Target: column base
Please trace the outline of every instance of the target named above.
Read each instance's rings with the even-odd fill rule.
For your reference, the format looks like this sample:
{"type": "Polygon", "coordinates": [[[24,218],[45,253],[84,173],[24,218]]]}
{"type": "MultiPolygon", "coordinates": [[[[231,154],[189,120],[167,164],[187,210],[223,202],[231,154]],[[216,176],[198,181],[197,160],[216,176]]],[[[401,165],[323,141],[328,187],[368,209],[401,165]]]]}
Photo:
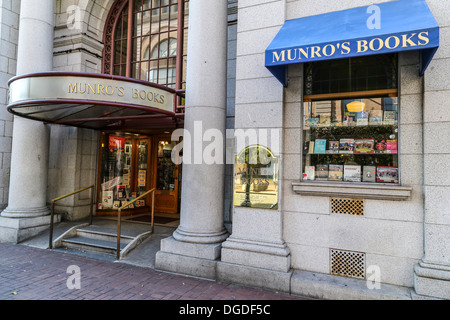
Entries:
{"type": "Polygon", "coordinates": [[[217,266],[217,280],[230,283],[238,283],[243,285],[290,293],[290,282],[292,274],[290,267],[290,250],[283,241],[275,243],[253,241],[244,239],[240,239],[230,236],[222,245],[221,261],[217,266]]]}
{"type": "Polygon", "coordinates": [[[222,245],[222,261],[229,263],[234,264],[282,272],[288,272],[290,269],[290,250],[285,243],[280,241],[279,243],[260,242],[242,239],[233,238],[231,235],[222,245]]]}
{"type": "Polygon", "coordinates": [[[30,208],[13,208],[7,207],[1,214],[2,217],[11,218],[30,218],[37,217],[46,216],[50,214],[50,212],[49,208],[45,206],[46,207],[30,208]]]}
{"type": "Polygon", "coordinates": [[[203,244],[214,244],[221,243],[228,238],[229,234],[225,228],[218,232],[212,233],[205,233],[191,232],[184,230],[179,226],[174,233],[173,236],[174,239],[181,242],[185,242],[203,244]]]}
{"type": "Polygon", "coordinates": [[[219,261],[216,266],[217,272],[216,280],[226,283],[231,283],[240,284],[245,286],[261,288],[268,290],[273,290],[288,293],[290,293],[290,282],[293,270],[285,272],[265,269],[241,265],[219,261]]]}
{"type": "Polygon", "coordinates": [[[345,277],[300,270],[294,270],[291,282],[291,294],[301,296],[324,300],[411,300],[412,293],[410,288],[388,284],[381,283],[379,288],[370,289],[367,284],[367,280],[345,277]]]}
{"type": "MultiPolygon", "coordinates": [[[[19,243],[31,238],[35,236],[44,231],[50,227],[50,223],[51,217],[49,216],[34,217],[28,218],[14,218],[4,217],[3,214],[0,217],[0,242],[5,243],[19,243]]],[[[55,223],[59,221],[59,216],[55,218],[55,223]]]]}
{"type": "Polygon", "coordinates": [[[416,293],[421,296],[430,297],[438,299],[450,299],[450,265],[437,264],[421,261],[414,269],[414,284],[416,293]]]}
{"type": "Polygon", "coordinates": [[[159,270],[214,280],[216,277],[216,265],[221,253],[221,243],[209,244],[205,244],[191,243],[179,241],[172,237],[171,237],[161,240],[161,250],[156,253],[155,269],[159,270]]]}

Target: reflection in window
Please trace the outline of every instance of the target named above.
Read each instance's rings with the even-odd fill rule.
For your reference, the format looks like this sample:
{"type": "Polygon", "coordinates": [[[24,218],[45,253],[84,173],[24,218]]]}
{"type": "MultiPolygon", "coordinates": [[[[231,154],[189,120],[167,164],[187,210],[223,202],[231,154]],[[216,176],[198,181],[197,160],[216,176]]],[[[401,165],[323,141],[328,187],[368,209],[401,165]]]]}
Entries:
{"type": "Polygon", "coordinates": [[[334,93],[355,92],[373,90],[398,89],[397,66],[397,54],[384,54],[379,55],[360,57],[347,59],[329,60],[305,64],[305,76],[304,89],[305,95],[330,94],[334,93]]]}
{"type": "MultiPolygon", "coordinates": [[[[152,51],[151,58],[152,59],[163,58],[172,57],[176,56],[177,48],[177,40],[173,38],[172,38],[161,41],[159,44],[158,43],[152,51]]],[[[148,51],[147,53],[147,59],[148,57],[148,51]]]]}
{"type": "Polygon", "coordinates": [[[173,191],[175,187],[175,165],[172,159],[172,150],[175,146],[174,142],[170,143],[167,141],[160,141],[158,145],[157,166],[157,190],[166,190],[173,191]]]}

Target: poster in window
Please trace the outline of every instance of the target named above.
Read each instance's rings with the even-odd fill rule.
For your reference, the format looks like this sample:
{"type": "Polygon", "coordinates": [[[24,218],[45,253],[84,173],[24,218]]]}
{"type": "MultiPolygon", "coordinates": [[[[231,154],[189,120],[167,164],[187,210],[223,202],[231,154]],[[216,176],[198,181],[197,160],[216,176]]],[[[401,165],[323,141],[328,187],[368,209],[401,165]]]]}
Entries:
{"type": "Polygon", "coordinates": [[[311,118],[308,118],[306,121],[306,126],[309,127],[315,127],[319,125],[319,117],[315,117],[311,118]]]}
{"type": "Polygon", "coordinates": [[[381,110],[373,110],[369,111],[369,125],[373,126],[382,125],[383,119],[383,111],[381,110]]]}
{"type": "Polygon", "coordinates": [[[345,112],[344,115],[344,120],[343,122],[344,126],[356,126],[356,120],[357,113],[355,112],[345,112]]]}
{"type": "Polygon", "coordinates": [[[361,182],[361,166],[353,165],[345,165],[344,168],[344,181],[351,182],[361,182]]]}
{"type": "Polygon", "coordinates": [[[392,125],[396,124],[396,111],[384,111],[384,119],[383,123],[386,125],[392,125]]]}
{"type": "Polygon", "coordinates": [[[386,152],[388,153],[397,154],[397,140],[387,140],[386,143],[386,152]]]}
{"type": "Polygon", "coordinates": [[[317,154],[322,154],[326,153],[326,140],[324,139],[316,139],[315,142],[314,153],[317,154]]]}
{"type": "Polygon", "coordinates": [[[331,125],[331,114],[322,114],[320,115],[319,116],[319,126],[323,126],[327,127],[331,125]]]}
{"type": "Polygon", "coordinates": [[[333,181],[342,181],[343,179],[343,165],[339,165],[331,164],[329,166],[329,173],[328,180],[333,181]]]}
{"type": "Polygon", "coordinates": [[[116,200],[116,201],[113,202],[113,209],[118,210],[121,206],[121,201],[116,200]]]}
{"type": "Polygon", "coordinates": [[[386,140],[375,140],[375,147],[374,149],[375,153],[385,153],[386,151],[386,140]]]}
{"type": "Polygon", "coordinates": [[[309,154],[314,154],[315,143],[314,141],[310,141],[309,144],[309,154]]]}
{"type": "Polygon", "coordinates": [[[123,182],[122,182],[124,186],[129,186],[130,184],[130,176],[129,169],[125,168],[123,171],[123,182]]]}
{"type": "Polygon", "coordinates": [[[113,207],[113,203],[114,199],[113,198],[113,191],[104,191],[102,197],[102,205],[103,209],[109,209],[113,207]]]}
{"type": "Polygon", "coordinates": [[[354,153],[362,153],[369,154],[374,153],[374,139],[355,139],[354,144],[355,144],[355,148],[354,153]]]}
{"type": "Polygon", "coordinates": [[[342,126],[342,115],[334,112],[332,112],[331,119],[331,126],[342,126]]]}
{"type": "Polygon", "coordinates": [[[374,166],[364,166],[363,169],[363,182],[375,182],[376,180],[376,167],[374,166]]]}
{"type": "Polygon", "coordinates": [[[382,183],[398,183],[399,179],[398,178],[398,169],[397,167],[385,166],[379,166],[381,167],[377,167],[377,182],[382,183]]]}
{"type": "Polygon", "coordinates": [[[136,206],[137,207],[141,207],[145,206],[145,200],[138,200],[135,202],[136,206]]]}
{"type": "Polygon", "coordinates": [[[353,153],[354,151],[354,139],[340,139],[339,152],[340,153],[346,154],[349,153],[353,153]]]}
{"type": "Polygon", "coordinates": [[[146,170],[139,170],[138,177],[138,186],[141,187],[145,187],[146,185],[146,170]]]}
{"type": "Polygon", "coordinates": [[[110,136],[109,137],[109,151],[112,152],[123,152],[124,150],[125,143],[125,139],[124,137],[110,136]]]}
{"type": "Polygon", "coordinates": [[[315,178],[315,166],[305,166],[305,171],[303,175],[303,179],[304,181],[309,180],[314,180],[315,178]]]}
{"type": "Polygon", "coordinates": [[[127,196],[126,193],[126,186],[124,185],[118,185],[117,188],[117,198],[120,200],[125,200],[127,196]]]}
{"type": "Polygon", "coordinates": [[[369,117],[369,113],[367,112],[358,112],[356,116],[356,125],[359,126],[364,126],[368,125],[369,117]]]}
{"type": "Polygon", "coordinates": [[[317,165],[316,168],[316,180],[320,180],[318,181],[324,180],[328,180],[328,165],[317,165]]]}
{"type": "Polygon", "coordinates": [[[339,153],[339,141],[329,141],[328,144],[328,148],[327,153],[332,153],[330,154],[339,153]]]}

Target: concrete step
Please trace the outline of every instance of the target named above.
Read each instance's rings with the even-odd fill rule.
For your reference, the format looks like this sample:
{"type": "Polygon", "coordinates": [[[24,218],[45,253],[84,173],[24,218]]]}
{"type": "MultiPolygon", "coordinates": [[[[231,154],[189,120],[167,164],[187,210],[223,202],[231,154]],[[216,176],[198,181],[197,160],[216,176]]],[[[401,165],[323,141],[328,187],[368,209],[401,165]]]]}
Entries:
{"type": "MultiPolygon", "coordinates": [[[[62,240],[62,246],[75,249],[81,250],[90,251],[90,250],[100,252],[114,254],[116,253],[117,245],[117,241],[106,240],[97,238],[81,236],[78,235],[74,237],[68,238],[62,240]]],[[[120,250],[122,250],[126,247],[127,243],[121,241],[120,250]]]]}
{"type": "MultiPolygon", "coordinates": [[[[75,226],[65,232],[53,242],[53,248],[62,248],[73,249],[85,252],[97,252],[109,254],[117,254],[117,228],[115,224],[103,225],[89,225],[87,223],[75,226]]],[[[144,230],[123,230],[120,239],[120,259],[125,256],[137,246],[145,239],[150,236],[151,232],[141,232],[144,230]]]]}
{"type": "MultiPolygon", "coordinates": [[[[117,240],[117,233],[107,232],[92,230],[91,230],[87,228],[79,228],[81,229],[77,229],[77,236],[91,239],[95,239],[107,241],[116,242],[117,240]]],[[[121,234],[121,243],[127,244],[133,241],[134,237],[121,234]]]]}

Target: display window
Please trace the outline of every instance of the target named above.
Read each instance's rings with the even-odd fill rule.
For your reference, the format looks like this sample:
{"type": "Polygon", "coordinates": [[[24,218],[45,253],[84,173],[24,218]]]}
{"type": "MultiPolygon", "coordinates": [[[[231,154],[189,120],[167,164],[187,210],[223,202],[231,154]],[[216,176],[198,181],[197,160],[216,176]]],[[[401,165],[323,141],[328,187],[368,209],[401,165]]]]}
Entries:
{"type": "Polygon", "coordinates": [[[309,64],[305,71],[305,93],[311,93],[304,96],[303,119],[303,181],[319,181],[357,183],[398,184],[400,175],[398,156],[399,126],[399,102],[396,81],[397,77],[396,56],[392,55],[381,56],[358,59],[354,61],[350,59],[331,62],[328,68],[326,62],[319,65],[309,64]]]}
{"type": "MultiPolygon", "coordinates": [[[[154,210],[158,213],[178,213],[180,189],[180,168],[172,159],[172,150],[176,143],[171,143],[168,136],[129,134],[121,132],[102,132],[100,141],[99,172],[98,205],[97,212],[106,215],[114,215],[119,207],[123,206],[150,190],[155,188],[154,210]]],[[[125,208],[124,215],[149,212],[151,208],[152,195],[139,200],[125,208]]]]}
{"type": "MultiPolygon", "coordinates": [[[[143,194],[148,190],[149,178],[149,157],[150,139],[147,137],[138,137],[117,133],[103,133],[101,139],[100,193],[99,197],[98,210],[115,210],[143,194]]],[[[144,199],[135,202],[130,209],[149,206],[144,199]]]]}

